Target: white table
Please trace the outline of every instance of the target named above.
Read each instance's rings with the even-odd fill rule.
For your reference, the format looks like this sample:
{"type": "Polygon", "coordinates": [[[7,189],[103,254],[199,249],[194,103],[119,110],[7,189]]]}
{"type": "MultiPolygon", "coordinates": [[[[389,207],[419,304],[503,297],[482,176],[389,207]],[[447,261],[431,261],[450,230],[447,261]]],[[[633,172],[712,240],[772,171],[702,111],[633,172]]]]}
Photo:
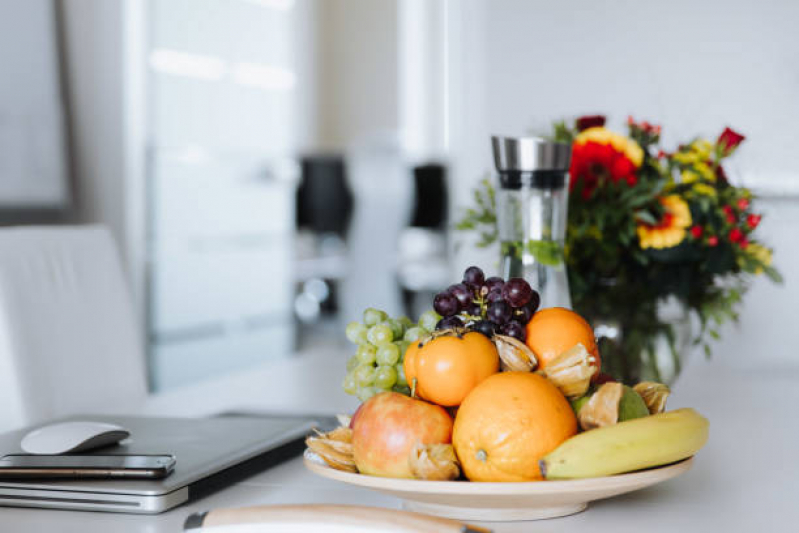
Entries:
{"type": "MultiPolygon", "coordinates": [[[[712,420],[710,442],[698,456],[693,469],[684,476],[655,487],[590,505],[585,512],[569,517],[535,522],[482,524],[499,531],[605,532],[770,531],[796,531],[799,525],[799,367],[749,373],[724,367],[721,354],[713,363],[695,360],[675,388],[669,408],[693,406],[712,420]]],[[[155,533],[180,530],[188,513],[221,507],[295,503],[343,503],[398,508],[402,503],[394,498],[317,477],[306,471],[298,458],[261,473],[206,498],[157,516],[148,516],[66,511],[0,508],[0,531],[119,532],[155,533]]],[[[340,391],[339,384],[344,358],[336,353],[315,354],[277,362],[246,374],[153,398],[144,411],[155,414],[199,415],[233,407],[330,413],[351,409],[356,403],[340,391]]]]}

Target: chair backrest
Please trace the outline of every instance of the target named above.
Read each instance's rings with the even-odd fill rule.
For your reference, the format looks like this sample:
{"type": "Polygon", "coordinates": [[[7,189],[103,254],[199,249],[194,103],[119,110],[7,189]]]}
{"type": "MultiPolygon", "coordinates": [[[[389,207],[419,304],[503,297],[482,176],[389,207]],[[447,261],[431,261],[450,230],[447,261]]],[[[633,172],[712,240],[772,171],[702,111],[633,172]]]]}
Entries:
{"type": "Polygon", "coordinates": [[[24,227],[0,229],[0,431],[69,414],[130,411],[142,402],[147,394],[145,357],[129,290],[125,282],[114,242],[108,231],[98,226],[63,227],[24,227]]]}

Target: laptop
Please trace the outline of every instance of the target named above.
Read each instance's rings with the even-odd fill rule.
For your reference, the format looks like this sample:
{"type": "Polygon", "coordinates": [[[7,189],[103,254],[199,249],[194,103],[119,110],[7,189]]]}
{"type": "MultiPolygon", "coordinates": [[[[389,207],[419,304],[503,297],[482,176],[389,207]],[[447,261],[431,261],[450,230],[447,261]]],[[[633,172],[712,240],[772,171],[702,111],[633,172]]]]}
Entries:
{"type": "MultiPolygon", "coordinates": [[[[118,454],[170,454],[176,457],[175,470],[166,478],[154,480],[123,479],[115,480],[26,480],[14,481],[0,480],[0,506],[28,507],[152,514],[159,513],[214,491],[300,453],[304,438],[316,424],[315,418],[234,416],[189,419],[91,415],[70,417],[63,420],[90,420],[120,425],[130,430],[132,437],[116,445],[89,452],[101,455],[118,454]]],[[[24,453],[19,446],[22,437],[36,427],[30,427],[0,435],[0,451],[2,455],[24,453]]]]}

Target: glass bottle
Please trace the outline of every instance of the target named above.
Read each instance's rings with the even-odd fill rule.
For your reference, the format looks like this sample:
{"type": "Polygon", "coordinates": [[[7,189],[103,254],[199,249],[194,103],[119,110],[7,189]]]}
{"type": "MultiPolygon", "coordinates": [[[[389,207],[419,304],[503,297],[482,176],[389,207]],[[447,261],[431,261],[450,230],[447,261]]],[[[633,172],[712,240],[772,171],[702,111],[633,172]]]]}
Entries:
{"type": "Polygon", "coordinates": [[[552,142],[533,137],[515,138],[493,136],[492,143],[495,164],[498,175],[497,200],[497,219],[501,252],[501,271],[504,278],[523,277],[540,293],[543,307],[572,307],[563,253],[567,222],[568,172],[571,155],[570,144],[552,142]]]}

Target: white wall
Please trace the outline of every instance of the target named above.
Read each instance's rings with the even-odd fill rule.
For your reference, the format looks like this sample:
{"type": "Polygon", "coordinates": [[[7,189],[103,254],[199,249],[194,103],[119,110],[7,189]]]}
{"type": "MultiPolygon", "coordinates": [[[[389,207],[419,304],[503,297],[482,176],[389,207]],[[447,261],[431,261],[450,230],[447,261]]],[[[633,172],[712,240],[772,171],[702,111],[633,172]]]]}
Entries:
{"type": "MultiPolygon", "coordinates": [[[[795,304],[799,299],[799,253],[794,232],[799,218],[799,157],[795,157],[799,114],[799,34],[796,30],[799,3],[787,1],[721,0],[698,2],[686,0],[639,2],[628,0],[576,0],[557,2],[538,0],[465,0],[450,3],[450,128],[452,136],[453,192],[455,206],[468,204],[471,187],[492,167],[489,136],[498,133],[514,135],[547,132],[552,120],[583,114],[607,113],[612,127],[620,129],[628,114],[662,124],[667,148],[694,135],[716,136],[727,124],[749,136],[727,169],[734,180],[781,199],[768,199],[760,204],[765,214],[761,235],[777,249],[776,265],[786,275],[786,284],[778,288],[759,278],[745,305],[740,328],[726,333],[717,357],[736,358],[743,364],[764,356],[777,363],[796,362],[791,329],[799,317],[795,304]]],[[[474,261],[472,252],[459,254],[458,266],[474,261]]]]}
{"type": "Polygon", "coordinates": [[[343,149],[355,141],[377,134],[395,135],[399,127],[398,108],[398,43],[397,0],[317,0],[316,5],[318,12],[318,53],[319,76],[318,95],[319,145],[324,148],[343,149]]]}

